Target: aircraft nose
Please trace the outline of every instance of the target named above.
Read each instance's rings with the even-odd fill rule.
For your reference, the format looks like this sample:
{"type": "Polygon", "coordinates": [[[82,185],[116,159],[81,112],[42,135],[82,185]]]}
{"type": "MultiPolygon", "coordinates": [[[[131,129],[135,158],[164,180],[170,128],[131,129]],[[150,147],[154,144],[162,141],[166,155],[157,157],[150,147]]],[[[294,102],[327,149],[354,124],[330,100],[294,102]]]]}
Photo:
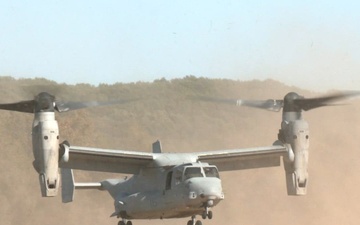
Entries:
{"type": "Polygon", "coordinates": [[[192,199],[200,198],[203,200],[210,200],[223,199],[224,195],[222,191],[221,180],[217,178],[193,178],[188,181],[189,193],[189,198],[192,199]]]}

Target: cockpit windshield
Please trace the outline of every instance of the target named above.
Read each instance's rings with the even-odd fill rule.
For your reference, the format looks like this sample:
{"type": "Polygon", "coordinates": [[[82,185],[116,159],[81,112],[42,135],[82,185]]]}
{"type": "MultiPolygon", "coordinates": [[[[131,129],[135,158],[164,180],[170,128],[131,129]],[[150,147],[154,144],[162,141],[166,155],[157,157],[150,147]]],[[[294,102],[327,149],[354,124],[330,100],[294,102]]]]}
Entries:
{"type": "Polygon", "coordinates": [[[215,177],[219,178],[219,174],[217,168],[215,167],[204,167],[203,170],[204,168],[205,176],[208,177],[215,177]]]}
{"type": "MultiPolygon", "coordinates": [[[[186,167],[184,173],[184,180],[186,180],[195,177],[212,177],[219,178],[219,173],[216,167],[214,166],[210,166],[200,167],[192,166],[190,167],[186,167]]],[[[179,177],[176,179],[180,180],[181,178],[180,174],[179,174],[175,177],[179,177]]]]}
{"type": "Polygon", "coordinates": [[[199,167],[188,167],[185,169],[184,176],[185,180],[195,177],[203,177],[203,175],[201,171],[201,168],[199,167]]]}

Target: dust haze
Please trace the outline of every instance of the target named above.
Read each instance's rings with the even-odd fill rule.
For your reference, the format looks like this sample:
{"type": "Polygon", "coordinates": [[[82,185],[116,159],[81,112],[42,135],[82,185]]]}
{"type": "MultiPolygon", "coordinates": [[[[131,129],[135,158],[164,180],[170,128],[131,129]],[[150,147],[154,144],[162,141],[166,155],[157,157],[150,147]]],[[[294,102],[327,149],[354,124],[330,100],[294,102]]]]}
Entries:
{"type": "MultiPolygon", "coordinates": [[[[24,79],[18,80],[8,77],[0,77],[0,101],[4,103],[32,99],[35,94],[41,91],[55,92],[58,98],[66,100],[111,100],[139,97],[139,101],[123,105],[82,110],[56,115],[60,128],[61,140],[68,140],[72,145],[130,150],[151,151],[151,144],[157,139],[161,140],[164,152],[185,152],[263,146],[271,145],[276,139],[281,120],[281,113],[277,113],[247,108],[239,108],[189,100],[189,96],[208,95],[206,96],[251,99],[280,99],[291,90],[308,97],[313,97],[322,93],[315,93],[288,86],[274,80],[244,82],[218,79],[195,78],[191,76],[181,79],[167,80],[163,79],[148,83],[140,82],[136,83],[92,86],[87,84],[65,85],[42,79],[24,79]]],[[[285,174],[283,167],[227,172],[221,174],[226,199],[213,209],[214,216],[213,220],[203,220],[204,225],[226,224],[231,225],[245,224],[252,225],[275,224],[279,225],[358,224],[360,174],[360,147],[360,101],[355,99],[347,104],[339,106],[316,109],[303,114],[310,126],[310,158],[308,195],[301,197],[291,197],[286,194],[285,174]]],[[[4,225],[22,224],[33,225],[76,225],[80,224],[93,225],[116,225],[118,220],[109,217],[113,211],[113,200],[107,192],[91,190],[75,192],[75,202],[62,205],[60,196],[53,198],[41,198],[37,174],[32,167],[31,126],[33,115],[14,112],[0,111],[0,129],[1,147],[0,170],[0,223],[4,225]]],[[[77,171],[75,180],[85,182],[127,176],[122,174],[93,173],[77,171]]],[[[173,220],[133,220],[134,225],[185,225],[188,218],[173,220]]]]}

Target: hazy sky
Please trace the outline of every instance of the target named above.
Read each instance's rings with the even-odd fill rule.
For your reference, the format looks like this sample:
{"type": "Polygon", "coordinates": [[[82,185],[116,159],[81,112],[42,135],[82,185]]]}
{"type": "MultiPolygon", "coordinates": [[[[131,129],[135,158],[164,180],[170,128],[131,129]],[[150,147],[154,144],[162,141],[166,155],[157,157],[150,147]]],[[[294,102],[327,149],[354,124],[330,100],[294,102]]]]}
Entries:
{"type": "Polygon", "coordinates": [[[167,79],[181,78],[187,75],[194,75],[198,77],[227,78],[238,80],[265,79],[270,78],[308,89],[360,89],[360,1],[285,1],[191,0],[113,1],[50,1],[12,1],[0,0],[0,75],[18,77],[43,77],[63,83],[89,83],[93,84],[121,82],[152,81],[163,77],[167,79]]]}

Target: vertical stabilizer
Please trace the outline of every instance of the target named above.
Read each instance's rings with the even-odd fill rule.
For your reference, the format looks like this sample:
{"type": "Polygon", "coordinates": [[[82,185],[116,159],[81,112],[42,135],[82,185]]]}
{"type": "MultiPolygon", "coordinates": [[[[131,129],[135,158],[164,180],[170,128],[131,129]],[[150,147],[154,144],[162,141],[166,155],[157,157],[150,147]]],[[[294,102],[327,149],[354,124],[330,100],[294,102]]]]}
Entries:
{"type": "Polygon", "coordinates": [[[61,168],[62,186],[62,202],[65,203],[72,202],[74,198],[74,194],[75,188],[74,178],[72,169],[61,168]]]}
{"type": "Polygon", "coordinates": [[[161,144],[162,143],[158,140],[152,144],[152,149],[153,153],[162,153],[161,144]]]}

